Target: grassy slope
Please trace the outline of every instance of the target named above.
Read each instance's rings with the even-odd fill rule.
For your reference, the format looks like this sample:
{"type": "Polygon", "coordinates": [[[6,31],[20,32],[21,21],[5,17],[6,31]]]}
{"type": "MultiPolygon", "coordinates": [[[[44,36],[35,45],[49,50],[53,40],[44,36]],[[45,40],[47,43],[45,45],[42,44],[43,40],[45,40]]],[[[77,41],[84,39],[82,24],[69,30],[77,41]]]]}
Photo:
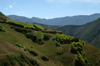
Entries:
{"type": "MultiPolygon", "coordinates": [[[[69,44],[64,44],[60,46],[62,47],[57,47],[56,48],[55,43],[52,39],[52,38],[56,36],[53,34],[47,34],[51,36],[51,39],[50,40],[46,41],[45,40],[43,45],[40,45],[34,42],[30,39],[26,38],[24,34],[17,32],[13,29],[11,29],[11,26],[7,24],[3,23],[0,23],[1,26],[2,24],[2,27],[6,29],[6,32],[0,32],[0,59],[2,60],[1,58],[6,56],[7,55],[11,54],[12,55],[16,54],[16,55],[22,52],[23,54],[27,56],[35,59],[40,65],[41,66],[74,66],[75,64],[75,59],[77,55],[76,54],[72,54],[70,51],[71,49],[71,45],[69,44]],[[19,48],[15,45],[18,42],[22,44],[26,48],[34,51],[39,54],[37,55],[39,56],[35,57],[30,54],[31,53],[25,52],[23,48],[19,48]],[[44,61],[40,58],[43,56],[47,56],[48,57],[50,61],[44,61]],[[62,51],[63,53],[64,54],[60,55],[55,54],[59,51],[62,51]],[[30,47],[33,46],[33,48],[30,47]]],[[[91,65],[91,66],[95,66],[98,61],[99,63],[100,59],[100,50],[95,47],[90,45],[90,44],[85,43],[83,46],[83,49],[85,53],[87,58],[88,58],[88,60],[91,65]]],[[[38,31],[37,34],[35,35],[39,35],[38,33],[39,33],[38,31]]],[[[19,66],[19,65],[16,61],[17,65],[18,66],[19,66]]],[[[25,64],[27,65],[26,62],[25,64]]],[[[25,24],[24,22],[23,24],[25,24]]]]}
{"type": "Polygon", "coordinates": [[[99,29],[100,25],[100,18],[92,22],[85,24],[81,26],[78,26],[72,25],[59,27],[55,30],[59,30],[65,33],[66,34],[80,38],[82,40],[84,40],[89,42],[93,45],[99,48],[100,48],[100,38],[99,40],[100,36],[100,27],[99,29]]]}
{"type": "MultiPolygon", "coordinates": [[[[46,65],[51,66],[56,66],[60,65],[65,66],[74,66],[75,61],[74,61],[76,57],[76,54],[72,54],[70,51],[71,48],[69,44],[61,45],[61,47],[57,47],[55,46],[55,42],[53,42],[51,38],[49,41],[45,41],[45,44],[43,45],[39,45],[33,42],[29,39],[27,39],[22,33],[16,32],[13,28],[12,30],[8,24],[4,24],[0,23],[0,25],[2,25],[6,30],[6,32],[0,32],[0,40],[1,38],[0,43],[0,45],[4,45],[4,46],[0,46],[0,48],[4,51],[0,52],[1,55],[8,53],[8,54],[11,53],[15,53],[19,51],[17,50],[22,50],[24,52],[23,50],[15,46],[15,43],[18,42],[24,45],[26,48],[36,51],[39,55],[38,57],[34,57],[41,65],[42,66],[48,66],[46,65]],[[41,59],[40,57],[42,56],[46,56],[51,60],[47,62],[46,62],[42,60],[41,59]],[[56,54],[57,50],[58,52],[59,50],[64,52],[64,54],[60,56],[56,54]],[[33,46],[33,48],[29,48],[31,47],[32,44],[33,46]],[[3,49],[1,48],[3,47],[3,49]],[[13,49],[15,50],[12,50],[13,49]]],[[[90,59],[89,61],[91,61],[91,58],[92,56],[92,60],[95,60],[91,62],[94,62],[98,60],[99,59],[93,56],[97,53],[99,53],[99,49],[98,49],[95,47],[88,44],[85,44],[84,47],[84,51],[89,59],[90,59]]],[[[50,34],[53,36],[56,36],[52,34],[50,34]]],[[[99,58],[100,56],[100,55],[98,56],[99,58]]],[[[31,57],[33,57],[32,55],[31,57]]],[[[28,53],[27,54],[28,56],[28,53]]]]}
{"type": "Polygon", "coordinates": [[[88,41],[89,42],[93,45],[99,48],[100,48],[100,38],[99,40],[100,36],[100,27],[99,29],[100,25],[100,18],[92,22],[79,26],[74,25],[60,26],[52,26],[48,25],[38,24],[46,28],[55,30],[59,30],[66,34],[69,34],[67,35],[78,37],[82,40],[88,41]]]}
{"type": "MultiPolygon", "coordinates": [[[[63,59],[62,58],[69,58],[69,57],[72,58],[71,61],[69,61],[71,65],[72,64],[73,65],[74,63],[73,62],[74,62],[75,57],[74,57],[76,55],[70,53],[70,45],[67,46],[62,46],[62,48],[58,48],[55,46],[55,42],[52,41],[52,39],[50,39],[49,41],[45,41],[45,44],[44,45],[39,45],[33,42],[32,42],[32,40],[26,38],[25,35],[22,34],[22,33],[17,32],[15,30],[10,28],[10,26],[8,24],[2,24],[1,22],[0,25],[2,25],[6,29],[6,32],[0,32],[0,38],[1,38],[1,41],[0,41],[1,43],[0,44],[3,44],[4,46],[0,46],[1,50],[4,50],[4,51],[0,52],[1,56],[3,53],[1,53],[5,51],[5,54],[7,52],[7,53],[10,53],[12,52],[15,53],[18,52],[18,49],[21,50],[21,49],[18,48],[18,47],[15,46],[15,43],[19,42],[20,43],[23,44],[26,48],[33,50],[38,53],[39,55],[38,57],[35,57],[35,59],[37,59],[38,62],[40,62],[40,64],[43,64],[43,66],[45,65],[48,65],[48,66],[58,66],[58,65],[62,65],[62,63],[66,66],[65,64],[65,62],[63,63],[63,59]],[[66,53],[64,55],[63,54],[61,58],[59,58],[60,56],[57,56],[56,52],[60,50],[64,50],[66,53]],[[50,61],[49,62],[45,62],[43,60],[41,60],[41,56],[48,56],[48,58],[50,58],[50,61]],[[6,45],[6,42],[8,43],[8,46],[6,45]],[[14,47],[17,48],[15,51],[14,47]],[[64,48],[69,48],[64,50],[64,48]],[[12,46],[9,46],[9,44],[12,45],[12,46]],[[2,43],[2,41],[5,43],[2,43]],[[30,47],[33,46],[33,48],[30,47]],[[7,50],[6,52],[5,50],[7,50]],[[61,63],[60,61],[62,61],[61,63]],[[12,47],[12,46],[14,46],[12,47]],[[3,47],[3,49],[2,48],[3,47]],[[63,48],[63,47],[65,47],[63,48]],[[69,53],[67,54],[67,53],[69,53]],[[5,46],[6,45],[6,46],[5,46]],[[4,46],[5,46],[5,47],[4,46]],[[6,46],[7,46],[7,47],[6,46]],[[13,49],[14,49],[14,50],[13,49]],[[62,59],[62,60],[61,60],[62,59]],[[72,62],[73,61],[73,62],[72,62]]],[[[53,34],[50,35],[54,36],[53,34]]],[[[69,59],[66,59],[69,60],[69,59]]],[[[23,50],[22,50],[23,51],[23,50]]],[[[68,64],[67,65],[68,65],[68,64]]]]}

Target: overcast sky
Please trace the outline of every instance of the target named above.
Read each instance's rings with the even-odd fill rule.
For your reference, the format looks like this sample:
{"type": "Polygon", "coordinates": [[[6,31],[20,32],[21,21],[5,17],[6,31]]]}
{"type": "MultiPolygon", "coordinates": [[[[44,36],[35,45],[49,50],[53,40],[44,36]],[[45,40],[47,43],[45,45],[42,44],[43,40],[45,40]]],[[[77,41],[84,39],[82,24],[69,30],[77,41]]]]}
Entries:
{"type": "Polygon", "coordinates": [[[25,16],[30,18],[32,17],[47,18],[47,19],[61,17],[69,16],[80,15],[88,15],[96,13],[100,13],[100,0],[0,0],[0,11],[6,15],[14,15],[25,16]]]}

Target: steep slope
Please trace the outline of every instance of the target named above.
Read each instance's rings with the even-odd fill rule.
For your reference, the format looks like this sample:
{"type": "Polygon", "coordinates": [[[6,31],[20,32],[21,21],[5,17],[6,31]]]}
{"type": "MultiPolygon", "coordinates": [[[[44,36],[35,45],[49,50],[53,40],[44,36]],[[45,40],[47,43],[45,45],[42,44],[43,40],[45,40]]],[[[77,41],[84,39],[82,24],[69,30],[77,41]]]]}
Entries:
{"type": "Polygon", "coordinates": [[[85,24],[81,26],[77,26],[73,25],[69,26],[71,25],[67,26],[65,26],[57,28],[56,30],[60,30],[66,34],[80,38],[82,40],[88,41],[89,42],[93,45],[99,48],[100,48],[100,18],[92,22],[85,24]]]}
{"type": "Polygon", "coordinates": [[[20,22],[7,19],[7,21],[0,21],[0,54],[0,66],[99,66],[100,64],[100,50],[97,48],[91,45],[86,42],[82,41],[77,38],[73,37],[63,34],[62,33],[58,31],[48,30],[46,28],[46,31],[43,27],[36,25],[29,24],[20,22]]]}
{"type": "Polygon", "coordinates": [[[30,18],[27,18],[22,16],[10,15],[8,17],[13,20],[16,20],[24,22],[32,22],[30,23],[34,22],[41,23],[41,24],[54,25],[82,25],[95,20],[99,18],[100,16],[99,12],[98,14],[86,15],[82,15],[69,17],[68,15],[68,17],[64,17],[51,19],[42,19],[34,17],[30,18]]]}

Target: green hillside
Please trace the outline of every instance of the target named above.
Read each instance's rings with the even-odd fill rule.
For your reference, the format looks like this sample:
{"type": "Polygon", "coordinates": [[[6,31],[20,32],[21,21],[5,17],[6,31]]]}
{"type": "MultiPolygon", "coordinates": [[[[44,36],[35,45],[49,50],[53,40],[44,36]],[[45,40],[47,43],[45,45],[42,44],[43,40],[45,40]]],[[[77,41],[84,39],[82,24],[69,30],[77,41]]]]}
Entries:
{"type": "Polygon", "coordinates": [[[82,41],[75,37],[73,37],[63,34],[60,31],[48,30],[40,26],[33,24],[29,24],[16,21],[15,21],[5,18],[2,19],[2,16],[0,19],[0,66],[100,66],[100,50],[97,48],[91,45],[84,41],[82,41]]]}
{"type": "Polygon", "coordinates": [[[61,30],[63,33],[73,36],[80,38],[82,40],[88,41],[89,42],[93,45],[99,48],[100,48],[100,18],[92,22],[85,24],[81,26],[77,26],[73,25],[65,26],[56,28],[56,30],[61,30]]]}

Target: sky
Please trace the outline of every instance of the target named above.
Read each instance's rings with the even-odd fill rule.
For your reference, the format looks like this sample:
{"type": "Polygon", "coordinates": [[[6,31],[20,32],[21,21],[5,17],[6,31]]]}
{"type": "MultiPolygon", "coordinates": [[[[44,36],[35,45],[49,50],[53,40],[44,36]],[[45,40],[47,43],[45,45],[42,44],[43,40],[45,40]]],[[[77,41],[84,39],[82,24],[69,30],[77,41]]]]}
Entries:
{"type": "Polygon", "coordinates": [[[49,19],[55,18],[68,16],[83,15],[90,15],[96,13],[100,13],[100,0],[0,0],[0,12],[4,13],[6,15],[16,15],[23,16],[31,18],[31,17],[35,17],[49,19]]]}

